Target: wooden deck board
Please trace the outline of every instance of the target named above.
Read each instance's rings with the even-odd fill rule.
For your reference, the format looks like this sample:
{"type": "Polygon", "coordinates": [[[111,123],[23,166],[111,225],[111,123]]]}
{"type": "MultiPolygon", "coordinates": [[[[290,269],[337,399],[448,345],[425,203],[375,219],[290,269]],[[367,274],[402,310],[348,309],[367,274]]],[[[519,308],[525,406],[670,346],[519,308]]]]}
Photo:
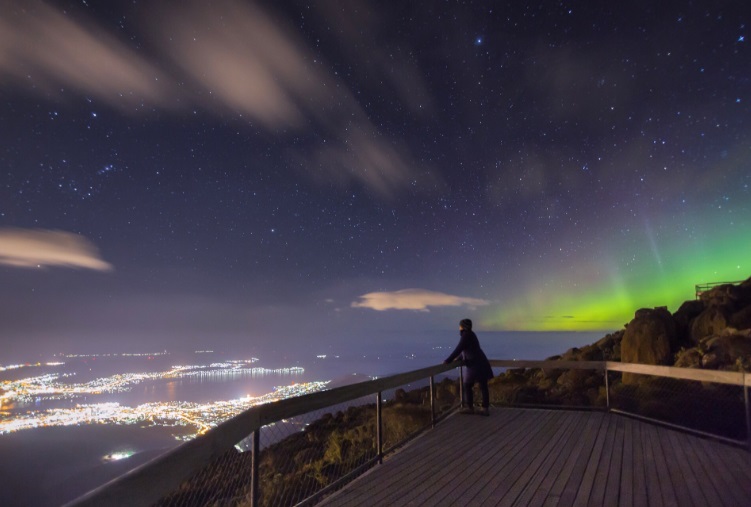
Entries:
{"type": "MultiPolygon", "coordinates": [[[[434,471],[429,468],[432,464],[443,461],[445,454],[445,446],[439,444],[443,439],[451,439],[453,445],[460,447],[469,446],[475,440],[471,432],[459,431],[459,420],[452,420],[439,425],[436,429],[432,444],[415,449],[416,440],[401,451],[387,459],[384,464],[388,464],[388,467],[378,467],[370,472],[380,471],[379,481],[365,481],[364,487],[342,491],[348,500],[341,505],[348,504],[354,505],[372,500],[379,499],[385,504],[390,500],[390,496],[399,493],[391,490],[384,490],[379,484],[402,481],[422,485],[426,488],[431,488],[442,479],[441,475],[449,472],[445,466],[444,470],[434,471]],[[420,467],[414,464],[420,462],[420,467]]],[[[502,423],[509,424],[519,414],[502,414],[508,417],[502,423]]]]}
{"type": "Polygon", "coordinates": [[[663,453],[665,451],[667,462],[676,464],[670,470],[673,477],[673,484],[681,486],[676,489],[676,495],[681,506],[689,506],[701,507],[709,504],[702,490],[697,488],[690,490],[683,485],[698,484],[697,479],[688,462],[687,456],[683,447],[678,444],[676,437],[676,432],[666,432],[667,445],[663,445],[663,453]]]}
{"type": "Polygon", "coordinates": [[[585,488],[580,488],[581,498],[575,503],[579,505],[592,505],[599,506],[604,505],[605,488],[607,487],[607,480],[610,470],[612,458],[615,451],[616,439],[615,435],[617,423],[617,419],[607,418],[605,422],[609,423],[605,430],[600,432],[601,440],[601,446],[595,448],[596,455],[592,455],[584,476],[592,479],[588,481],[588,493],[585,488]]]}
{"type": "MultiPolygon", "coordinates": [[[[460,495],[455,492],[449,492],[444,498],[455,505],[485,505],[484,500],[489,493],[500,488],[504,490],[512,483],[517,469],[524,467],[531,454],[536,452],[538,444],[550,426],[555,424],[555,418],[546,413],[530,411],[521,429],[521,434],[516,440],[504,437],[504,452],[497,452],[489,455],[489,459],[484,460],[475,456],[468,457],[472,461],[476,461],[475,465],[468,467],[469,477],[482,476],[483,487],[479,488],[474,484],[468,486],[468,490],[460,495]]],[[[495,443],[491,440],[482,444],[490,447],[495,443]]]]}
{"type": "Polygon", "coordinates": [[[595,478],[599,465],[608,430],[610,418],[603,418],[601,425],[595,436],[594,442],[586,461],[582,460],[583,470],[581,477],[575,476],[579,481],[573,481],[570,480],[561,499],[564,504],[571,503],[567,500],[573,497],[573,505],[583,507],[588,505],[588,501],[593,488],[595,478]]]}
{"type": "Polygon", "coordinates": [[[554,462],[546,472],[540,484],[535,488],[530,501],[523,504],[521,498],[517,505],[542,505],[550,494],[556,481],[561,474],[559,472],[572,454],[579,441],[578,434],[586,424],[585,420],[581,418],[581,413],[574,411],[572,420],[573,428],[559,447],[559,453],[554,462]]]}
{"type": "Polygon", "coordinates": [[[631,427],[632,435],[632,439],[631,444],[633,452],[633,461],[631,470],[633,475],[633,487],[632,491],[633,499],[633,505],[637,507],[648,505],[648,492],[646,479],[645,460],[645,453],[642,444],[642,424],[632,419],[626,419],[627,424],[631,427]]]}
{"type": "Polygon", "coordinates": [[[531,477],[525,482],[525,477],[519,478],[524,484],[524,488],[513,501],[511,505],[522,506],[542,504],[542,500],[533,503],[534,496],[539,493],[543,500],[552,485],[552,479],[556,476],[552,472],[560,467],[565,456],[565,452],[577,429],[576,424],[579,419],[577,412],[573,412],[564,417],[559,430],[559,439],[549,442],[549,450],[531,477]]]}
{"type": "Polygon", "coordinates": [[[503,506],[508,506],[512,505],[539,468],[541,462],[545,460],[556,444],[562,440],[567,427],[565,418],[553,417],[542,427],[540,439],[533,438],[534,444],[524,448],[523,453],[519,454],[516,459],[509,464],[509,471],[502,477],[497,477],[489,483],[482,493],[476,497],[479,505],[493,504],[503,506]]]}
{"type": "Polygon", "coordinates": [[[729,463],[738,481],[743,481],[751,487],[751,452],[746,452],[742,449],[737,448],[730,452],[726,455],[730,458],[729,463]]]}
{"type": "Polygon", "coordinates": [[[475,445],[465,447],[456,461],[449,466],[442,460],[435,463],[442,480],[434,488],[429,480],[424,482],[419,491],[401,497],[405,503],[430,504],[430,501],[450,503],[456,501],[468,502],[478,486],[474,481],[467,481],[465,477],[483,478],[488,472],[487,467],[491,467],[496,454],[513,453],[525,441],[525,430],[530,414],[520,414],[512,423],[499,428],[487,419],[478,419],[474,416],[458,416],[465,430],[468,425],[472,425],[472,432],[476,438],[475,445]],[[489,448],[494,449],[493,453],[483,452],[489,448]]]}
{"type": "Polygon", "coordinates": [[[669,463],[666,459],[661,441],[666,437],[667,429],[656,426],[652,428],[656,431],[651,433],[651,444],[655,461],[656,470],[657,470],[661,494],[664,504],[668,507],[678,507],[679,503],[677,497],[676,492],[678,484],[673,482],[671,475],[671,468],[675,467],[675,463],[669,463]]]}
{"type": "Polygon", "coordinates": [[[694,477],[699,481],[695,484],[701,484],[702,488],[697,488],[707,500],[706,505],[716,505],[721,506],[726,504],[728,500],[723,501],[722,492],[713,481],[706,481],[707,472],[701,458],[701,452],[697,452],[700,439],[691,437],[687,435],[679,433],[675,433],[671,436],[676,440],[678,446],[684,451],[687,457],[687,463],[693,472],[694,477]]]}
{"type": "Polygon", "coordinates": [[[617,505],[620,493],[620,487],[623,468],[623,454],[625,435],[625,430],[622,418],[615,418],[613,422],[615,423],[615,440],[612,452],[611,461],[607,478],[607,484],[602,501],[599,505],[617,505]]]}
{"type": "MultiPolygon", "coordinates": [[[[437,445],[433,445],[434,455],[424,459],[421,454],[416,457],[421,466],[415,466],[415,459],[410,455],[398,454],[388,461],[393,463],[396,476],[404,471],[407,475],[403,477],[398,477],[398,481],[410,481],[416,486],[408,491],[391,491],[371,492],[371,495],[377,494],[384,504],[402,503],[429,504],[432,497],[440,497],[442,491],[462,486],[457,480],[461,481],[461,473],[467,473],[467,457],[473,455],[482,442],[477,439],[477,434],[471,431],[466,431],[467,425],[473,424],[473,429],[477,430],[484,426],[490,432],[505,435],[513,444],[518,438],[516,431],[521,431],[522,424],[515,423],[516,419],[526,417],[525,413],[499,413],[499,424],[486,425],[486,419],[481,419],[475,416],[456,416],[438,427],[441,432],[435,439],[437,445]],[[445,462],[445,450],[447,445],[466,450],[450,462],[445,462]],[[511,432],[501,430],[497,428],[512,428],[511,432]]],[[[495,444],[502,447],[502,441],[495,444]]],[[[465,484],[467,488],[473,484],[465,484]]]]}
{"type": "Polygon", "coordinates": [[[644,455],[644,470],[647,493],[647,497],[650,505],[656,505],[663,506],[664,502],[662,495],[658,473],[655,460],[654,450],[651,441],[652,434],[655,430],[654,426],[640,425],[641,433],[641,444],[644,455]]]}
{"type": "Polygon", "coordinates": [[[634,507],[634,471],[633,428],[632,420],[624,418],[620,421],[623,425],[624,430],[621,471],[619,481],[619,502],[614,502],[619,504],[623,507],[634,507]]]}
{"type": "Polygon", "coordinates": [[[747,451],[716,441],[657,426],[616,414],[507,408],[492,410],[491,417],[453,415],[338,492],[323,500],[319,505],[332,506],[412,505],[542,505],[567,507],[577,505],[649,506],[672,505],[751,505],[751,458],[747,451]]]}
{"type": "MultiPolygon", "coordinates": [[[[618,438],[619,419],[614,418],[609,421],[610,423],[607,431],[599,460],[599,464],[594,473],[594,479],[591,490],[586,501],[586,505],[590,505],[597,506],[606,505],[605,497],[608,492],[608,487],[612,488],[614,483],[618,488],[619,480],[614,481],[609,481],[610,475],[616,471],[620,477],[620,458],[622,446],[622,440],[618,438]]],[[[617,494],[615,502],[617,503],[617,494]]]]}
{"type": "Polygon", "coordinates": [[[546,507],[554,507],[559,505],[562,494],[574,471],[574,465],[577,461],[582,453],[589,453],[588,444],[590,440],[586,435],[594,435],[598,430],[601,420],[598,414],[593,414],[595,417],[587,417],[582,431],[575,440],[575,444],[569,457],[558,474],[549,493],[542,504],[546,507]]]}
{"type": "Polygon", "coordinates": [[[604,419],[601,414],[597,414],[598,417],[592,418],[598,421],[596,429],[592,431],[587,431],[584,435],[583,443],[584,445],[581,452],[572,466],[570,476],[558,500],[557,505],[574,505],[584,478],[589,463],[598,440],[604,419]]]}
{"type": "Polygon", "coordinates": [[[737,448],[726,454],[723,454],[723,458],[730,457],[730,459],[726,460],[737,482],[743,485],[745,490],[748,495],[751,495],[751,452],[746,452],[745,450],[737,448]]]}
{"type": "Polygon", "coordinates": [[[701,439],[700,443],[705,455],[712,460],[713,464],[714,475],[719,478],[719,484],[723,491],[727,491],[733,500],[734,505],[751,505],[748,501],[748,496],[744,500],[744,495],[734,478],[732,473],[723,457],[725,455],[715,443],[705,439],[701,439]]]}

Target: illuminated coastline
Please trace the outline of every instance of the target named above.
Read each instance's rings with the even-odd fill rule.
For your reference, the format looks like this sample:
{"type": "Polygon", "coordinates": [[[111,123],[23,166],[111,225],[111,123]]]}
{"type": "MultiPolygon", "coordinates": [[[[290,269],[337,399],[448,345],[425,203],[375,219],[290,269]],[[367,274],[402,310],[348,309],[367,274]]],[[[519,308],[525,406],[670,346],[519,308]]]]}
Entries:
{"type": "Polygon", "coordinates": [[[6,391],[0,398],[4,403],[16,401],[24,403],[29,403],[38,398],[47,399],[58,399],[65,397],[110,393],[127,392],[135,385],[148,381],[197,377],[258,376],[273,375],[291,375],[303,373],[304,369],[300,367],[270,369],[249,366],[258,359],[229,361],[205,365],[179,365],[162,372],[138,373],[125,373],[81,383],[64,382],[63,380],[72,379],[76,374],[49,374],[12,381],[6,380],[0,384],[0,388],[6,391]]]}
{"type": "MultiPolygon", "coordinates": [[[[82,403],[69,408],[51,408],[40,410],[33,408],[37,402],[51,400],[72,400],[84,396],[128,392],[137,384],[168,379],[193,378],[217,378],[239,376],[294,375],[304,373],[304,368],[296,367],[269,369],[251,365],[259,359],[217,362],[206,365],[177,365],[165,371],[146,373],[122,373],[81,383],[70,382],[76,374],[58,374],[52,373],[16,380],[3,380],[0,386],[0,435],[17,431],[37,428],[97,424],[182,427],[180,439],[191,438],[254,406],[325,389],[329,381],[307,382],[275,387],[272,392],[257,397],[249,396],[236,399],[198,403],[182,401],[152,402],[131,407],[117,402],[95,403],[82,403]],[[25,410],[8,410],[18,404],[30,406],[25,410]]],[[[15,365],[4,367],[1,371],[14,369],[15,365]]]]}

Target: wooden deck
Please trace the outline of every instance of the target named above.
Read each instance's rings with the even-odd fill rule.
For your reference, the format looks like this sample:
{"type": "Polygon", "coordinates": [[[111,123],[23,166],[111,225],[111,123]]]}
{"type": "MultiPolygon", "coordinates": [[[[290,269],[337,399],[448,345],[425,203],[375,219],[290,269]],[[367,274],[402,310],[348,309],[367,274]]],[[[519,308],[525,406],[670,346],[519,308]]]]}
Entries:
{"type": "Polygon", "coordinates": [[[454,415],[318,505],[329,506],[418,505],[433,506],[448,505],[559,506],[751,506],[751,455],[743,449],[610,413],[573,411],[495,408],[489,417],[454,415]]]}

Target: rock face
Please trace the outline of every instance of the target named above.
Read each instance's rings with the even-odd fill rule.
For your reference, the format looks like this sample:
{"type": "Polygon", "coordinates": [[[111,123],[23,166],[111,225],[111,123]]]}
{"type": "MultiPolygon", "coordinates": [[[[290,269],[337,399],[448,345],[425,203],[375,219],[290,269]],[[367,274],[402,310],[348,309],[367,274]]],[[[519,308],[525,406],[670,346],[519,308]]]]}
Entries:
{"type": "MultiPolygon", "coordinates": [[[[672,315],[664,308],[638,310],[634,318],[626,327],[621,344],[621,361],[635,363],[718,369],[747,370],[751,368],[751,278],[737,285],[727,284],[718,286],[703,293],[698,300],[686,302],[672,315]]],[[[624,374],[623,383],[631,383],[636,376],[624,374]]]]}
{"type": "Polygon", "coordinates": [[[727,311],[722,307],[712,306],[701,312],[692,322],[690,326],[689,339],[691,344],[698,344],[702,338],[721,332],[728,327],[728,322],[727,311]]]}
{"type": "Polygon", "coordinates": [[[664,307],[655,309],[641,309],[636,312],[635,317],[627,326],[621,344],[621,357],[623,362],[628,362],[650,364],[672,364],[673,350],[676,343],[676,325],[670,313],[664,307]]]}
{"type": "MultiPolygon", "coordinates": [[[[670,313],[664,308],[651,309],[641,309],[636,312],[635,317],[627,326],[621,342],[621,358],[622,362],[662,365],[671,364],[676,340],[676,325],[670,313]]],[[[628,384],[638,381],[638,376],[630,373],[623,373],[623,382],[628,384]]]]}
{"type": "Polygon", "coordinates": [[[730,332],[721,336],[713,336],[706,339],[703,344],[706,351],[702,356],[701,361],[701,367],[711,369],[720,369],[727,365],[737,365],[743,368],[748,368],[748,359],[751,358],[751,330],[746,330],[746,332],[730,332]]]}
{"type": "Polygon", "coordinates": [[[691,322],[704,311],[705,305],[701,300],[693,300],[684,302],[677,311],[673,314],[673,318],[676,324],[676,329],[677,337],[681,337],[690,336],[691,322]]]}

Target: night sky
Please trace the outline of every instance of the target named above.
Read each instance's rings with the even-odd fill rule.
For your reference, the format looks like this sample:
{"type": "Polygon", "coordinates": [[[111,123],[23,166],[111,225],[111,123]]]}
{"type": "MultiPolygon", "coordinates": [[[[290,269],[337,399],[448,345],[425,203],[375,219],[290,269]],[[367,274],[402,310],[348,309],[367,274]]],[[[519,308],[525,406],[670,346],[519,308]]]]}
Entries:
{"type": "Polygon", "coordinates": [[[694,284],[747,279],[751,272],[751,10],[745,2],[246,2],[226,0],[207,2],[48,2],[0,1],[0,358],[55,352],[118,352],[184,349],[250,350],[271,346],[290,353],[308,347],[406,342],[423,333],[443,334],[453,343],[460,318],[471,317],[479,330],[617,330],[641,307],[668,306],[671,311],[694,294],[694,284]]]}

